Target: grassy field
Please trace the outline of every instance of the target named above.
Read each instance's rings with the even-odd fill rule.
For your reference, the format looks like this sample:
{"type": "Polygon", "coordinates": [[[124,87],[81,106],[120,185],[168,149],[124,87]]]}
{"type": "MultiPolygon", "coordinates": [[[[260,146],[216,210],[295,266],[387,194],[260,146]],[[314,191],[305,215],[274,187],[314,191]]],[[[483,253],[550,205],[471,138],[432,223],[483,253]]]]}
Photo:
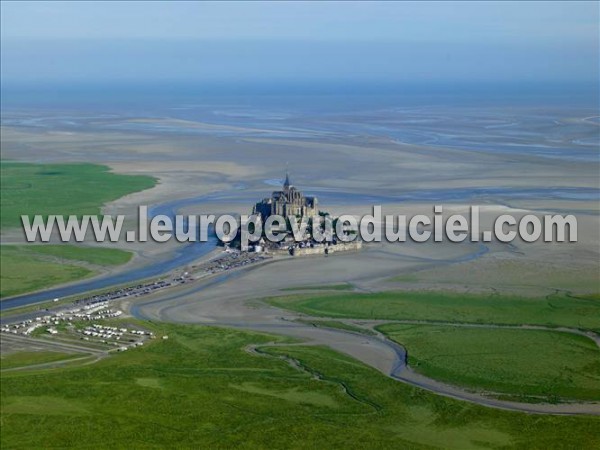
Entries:
{"type": "Polygon", "coordinates": [[[65,264],[43,260],[34,254],[21,251],[15,246],[1,245],[0,250],[0,297],[3,298],[41,289],[47,287],[72,281],[90,276],[95,272],[87,268],[72,264],[65,264]]]}
{"type": "Polygon", "coordinates": [[[392,380],[352,359],[320,347],[263,347],[262,351],[274,357],[263,357],[247,353],[244,349],[249,343],[283,342],[280,337],[205,327],[144,324],[169,336],[167,340],[159,338],[143,347],[117,354],[92,365],[60,369],[1,373],[1,447],[14,449],[63,447],[84,448],[171,448],[175,442],[178,448],[457,448],[597,448],[600,444],[600,418],[587,417],[537,416],[490,409],[437,396],[392,380]],[[279,357],[298,359],[303,370],[295,369],[279,357]]]}
{"type": "Polygon", "coordinates": [[[127,194],[150,188],[157,182],[153,177],[112,174],[107,167],[93,164],[33,164],[1,161],[1,176],[0,227],[21,227],[20,216],[38,214],[45,217],[51,214],[66,215],[100,214],[100,209],[103,204],[117,199],[127,194]]]}
{"type": "Polygon", "coordinates": [[[66,353],[50,351],[33,351],[31,352],[17,352],[2,356],[0,360],[0,369],[6,369],[20,367],[67,360],[73,358],[82,357],[81,353],[76,354],[72,353],[66,353]]]}
{"type": "Polygon", "coordinates": [[[111,266],[125,263],[131,259],[132,253],[123,250],[108,248],[100,248],[78,247],[70,245],[1,245],[0,250],[0,298],[17,295],[76,280],[91,276],[98,272],[88,264],[99,266],[111,266]]]}
{"type": "Polygon", "coordinates": [[[118,249],[109,248],[87,247],[80,247],[72,245],[60,245],[44,244],[42,245],[24,245],[18,246],[19,250],[32,254],[41,255],[62,259],[89,263],[94,265],[107,266],[111,266],[124,264],[130,261],[133,255],[131,252],[118,249]]]}
{"type": "Polygon", "coordinates": [[[512,324],[535,324],[551,326],[563,326],[600,331],[600,296],[583,296],[571,297],[562,295],[534,298],[500,295],[466,294],[438,292],[383,292],[370,294],[347,293],[343,294],[302,295],[274,298],[269,301],[276,306],[316,316],[339,318],[418,320],[475,323],[512,324]]]}
{"type": "MultiPolygon", "coordinates": [[[[127,194],[150,188],[155,185],[156,180],[151,177],[112,174],[107,167],[93,164],[33,164],[1,161],[1,178],[0,227],[4,229],[21,226],[20,216],[38,214],[46,217],[51,214],[68,215],[100,214],[102,205],[127,194]]],[[[87,264],[106,266],[126,263],[131,257],[130,253],[115,249],[83,248],[69,245],[9,246],[1,245],[0,298],[12,296],[91,276],[96,272],[87,264]]]]}
{"type": "Polygon", "coordinates": [[[512,329],[488,329],[447,326],[390,324],[381,326],[378,329],[406,348],[409,356],[409,363],[415,370],[435,379],[457,385],[505,394],[500,397],[510,397],[522,401],[557,401],[561,399],[572,399],[592,401],[600,401],[600,351],[593,341],[585,337],[560,332],[512,329]]]}

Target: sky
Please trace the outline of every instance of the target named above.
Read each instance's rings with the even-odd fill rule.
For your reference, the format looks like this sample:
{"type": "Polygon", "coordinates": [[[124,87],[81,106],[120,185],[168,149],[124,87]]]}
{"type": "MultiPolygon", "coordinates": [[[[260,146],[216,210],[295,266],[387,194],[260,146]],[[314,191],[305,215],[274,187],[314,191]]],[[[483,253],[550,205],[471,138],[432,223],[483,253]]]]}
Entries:
{"type": "Polygon", "coordinates": [[[1,83],[52,83],[170,81],[201,82],[211,81],[362,82],[554,82],[584,83],[599,82],[599,2],[220,2],[50,2],[2,1],[1,5],[1,83]]]}

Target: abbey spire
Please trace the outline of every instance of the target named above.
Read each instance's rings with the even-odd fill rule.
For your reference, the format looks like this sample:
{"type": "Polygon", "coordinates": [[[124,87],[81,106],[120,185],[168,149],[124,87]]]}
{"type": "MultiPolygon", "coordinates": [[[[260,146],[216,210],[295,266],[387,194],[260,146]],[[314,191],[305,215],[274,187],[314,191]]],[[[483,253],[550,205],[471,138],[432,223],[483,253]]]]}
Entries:
{"type": "Polygon", "coordinates": [[[286,218],[293,216],[305,216],[312,217],[318,215],[318,201],[316,197],[306,197],[290,183],[289,173],[286,169],[286,175],[282,190],[273,192],[270,198],[266,198],[256,204],[253,210],[253,214],[261,214],[263,221],[272,215],[280,215],[286,218]]]}
{"type": "Polygon", "coordinates": [[[291,186],[290,180],[289,178],[289,174],[287,170],[286,169],[286,174],[285,181],[283,186],[285,190],[288,190],[291,186]]]}

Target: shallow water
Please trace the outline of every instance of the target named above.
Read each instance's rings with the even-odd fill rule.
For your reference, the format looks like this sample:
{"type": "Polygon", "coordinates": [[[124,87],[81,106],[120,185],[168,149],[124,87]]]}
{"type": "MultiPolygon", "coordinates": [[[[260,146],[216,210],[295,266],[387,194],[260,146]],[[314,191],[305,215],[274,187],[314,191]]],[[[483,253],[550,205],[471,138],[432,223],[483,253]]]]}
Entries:
{"type": "MultiPolygon", "coordinates": [[[[20,307],[44,301],[76,295],[91,291],[127,283],[133,283],[144,279],[161,275],[179,267],[188,264],[212,251],[216,247],[217,239],[215,235],[209,235],[207,242],[199,242],[182,244],[171,254],[166,254],[162,259],[140,267],[109,275],[90,280],[81,281],[67,286],[50,289],[35,293],[22,295],[0,301],[0,311],[11,308],[20,307]]],[[[175,216],[180,201],[159,205],[152,209],[148,216],[163,214],[175,216]]]]}

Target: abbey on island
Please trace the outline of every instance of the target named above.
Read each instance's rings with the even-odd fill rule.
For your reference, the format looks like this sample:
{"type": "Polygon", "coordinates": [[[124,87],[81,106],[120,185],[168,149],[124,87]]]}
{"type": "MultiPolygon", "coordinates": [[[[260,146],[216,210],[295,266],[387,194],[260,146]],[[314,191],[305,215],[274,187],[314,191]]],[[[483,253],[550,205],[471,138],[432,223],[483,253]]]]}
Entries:
{"type": "Polygon", "coordinates": [[[282,191],[274,191],[270,198],[266,198],[254,205],[253,214],[259,214],[264,222],[270,215],[278,215],[287,218],[291,216],[302,217],[300,216],[311,217],[318,216],[318,199],[315,197],[309,197],[305,196],[290,183],[289,175],[287,172],[282,191]]]}

